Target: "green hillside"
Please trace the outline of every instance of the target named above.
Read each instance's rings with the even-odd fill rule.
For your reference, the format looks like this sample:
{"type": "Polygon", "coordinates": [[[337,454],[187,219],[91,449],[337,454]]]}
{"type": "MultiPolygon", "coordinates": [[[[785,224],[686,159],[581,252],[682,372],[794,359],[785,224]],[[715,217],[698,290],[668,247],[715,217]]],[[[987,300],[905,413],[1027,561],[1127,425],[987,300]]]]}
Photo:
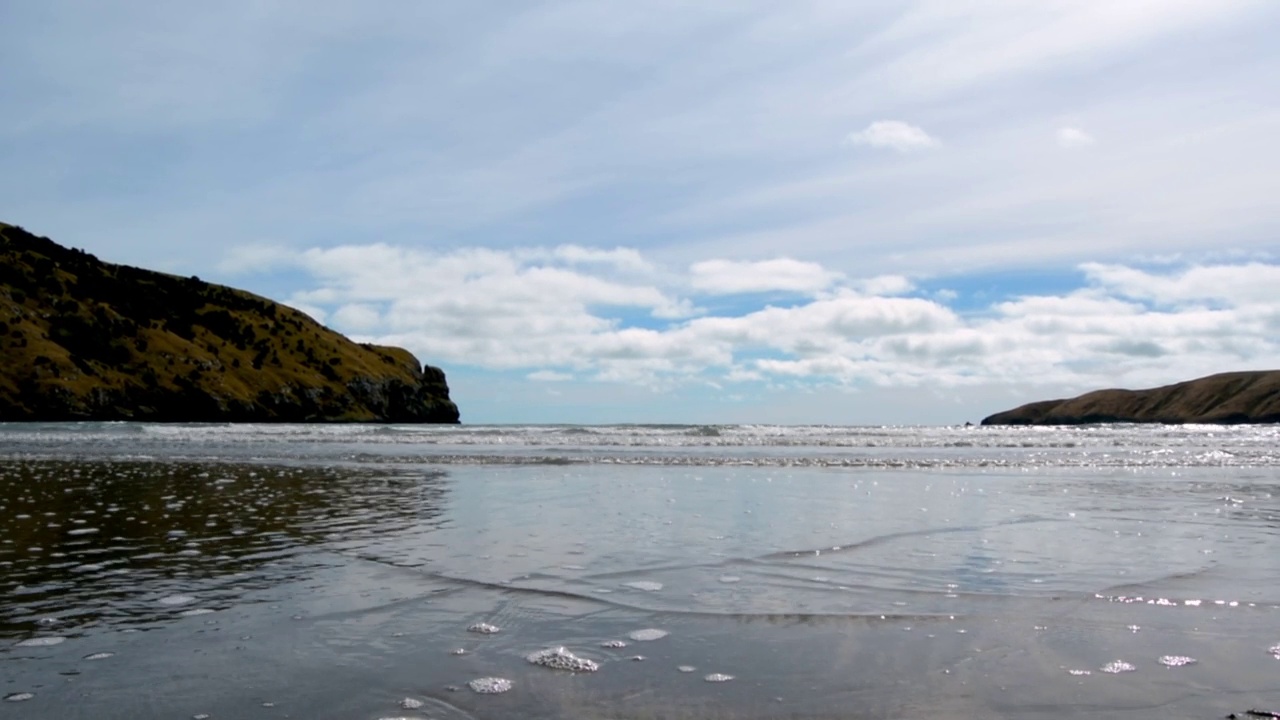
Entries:
{"type": "Polygon", "coordinates": [[[137,268],[101,262],[94,256],[33,235],[18,227],[0,223],[0,420],[102,420],[304,422],[322,421],[457,422],[459,417],[440,368],[424,367],[404,349],[355,343],[296,310],[238,289],[137,268]]]}

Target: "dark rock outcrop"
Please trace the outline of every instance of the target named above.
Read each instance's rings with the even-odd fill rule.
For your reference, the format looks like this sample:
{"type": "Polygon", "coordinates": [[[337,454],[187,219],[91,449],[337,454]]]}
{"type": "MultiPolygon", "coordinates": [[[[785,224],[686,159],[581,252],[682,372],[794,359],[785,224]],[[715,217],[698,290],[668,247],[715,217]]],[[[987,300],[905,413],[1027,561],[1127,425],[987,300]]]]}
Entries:
{"type": "Polygon", "coordinates": [[[989,416],[982,421],[982,425],[1069,425],[1099,423],[1202,423],[1219,424],[1280,423],[1280,370],[1225,373],[1147,390],[1108,389],[1091,392],[1075,398],[1035,402],[989,416]]]}
{"type": "Polygon", "coordinates": [[[241,290],[143,269],[101,262],[94,257],[0,222],[0,421],[123,420],[210,422],[459,422],[442,370],[422,365],[405,349],[355,343],[296,310],[241,290]]]}

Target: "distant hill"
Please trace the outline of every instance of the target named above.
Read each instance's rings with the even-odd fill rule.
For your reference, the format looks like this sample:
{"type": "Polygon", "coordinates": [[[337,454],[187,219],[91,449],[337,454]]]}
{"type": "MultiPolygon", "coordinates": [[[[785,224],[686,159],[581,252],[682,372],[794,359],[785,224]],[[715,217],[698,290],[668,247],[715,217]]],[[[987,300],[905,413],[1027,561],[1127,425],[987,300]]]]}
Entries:
{"type": "Polygon", "coordinates": [[[460,417],[440,368],[424,367],[405,349],[354,343],[296,310],[244,291],[189,278],[103,262],[80,250],[69,249],[12,225],[0,224],[0,421],[123,420],[213,422],[457,422],[460,417]]]}
{"type": "Polygon", "coordinates": [[[1231,424],[1280,422],[1280,371],[1258,371],[1225,373],[1147,390],[1108,389],[1091,392],[1075,398],[1036,402],[989,416],[982,421],[982,425],[1058,425],[1121,422],[1146,423],[1204,423],[1231,424]]]}

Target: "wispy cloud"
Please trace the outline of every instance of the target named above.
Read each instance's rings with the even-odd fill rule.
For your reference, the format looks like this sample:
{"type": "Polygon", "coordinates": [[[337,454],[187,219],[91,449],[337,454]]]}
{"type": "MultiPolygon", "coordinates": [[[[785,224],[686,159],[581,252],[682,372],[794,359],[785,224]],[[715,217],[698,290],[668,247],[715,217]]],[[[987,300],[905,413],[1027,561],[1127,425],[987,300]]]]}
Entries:
{"type": "Polygon", "coordinates": [[[930,135],[921,128],[901,121],[893,120],[874,121],[863,130],[851,133],[844,140],[845,144],[850,145],[892,149],[901,152],[908,152],[939,147],[941,143],[938,139],[930,135]]]}
{"type": "Polygon", "coordinates": [[[1093,136],[1078,128],[1072,127],[1061,127],[1056,134],[1056,138],[1058,145],[1064,148],[1077,148],[1090,146],[1095,144],[1096,140],[1093,136]]]}

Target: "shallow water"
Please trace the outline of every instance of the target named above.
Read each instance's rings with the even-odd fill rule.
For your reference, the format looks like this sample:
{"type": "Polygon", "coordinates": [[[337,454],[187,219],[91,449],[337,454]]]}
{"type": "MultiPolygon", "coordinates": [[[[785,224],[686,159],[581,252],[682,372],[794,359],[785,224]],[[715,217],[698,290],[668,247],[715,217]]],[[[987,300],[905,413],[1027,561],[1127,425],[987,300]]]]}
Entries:
{"type": "Polygon", "coordinates": [[[190,426],[0,425],[0,698],[0,717],[504,718],[509,717],[1217,717],[1255,707],[1280,708],[1280,429],[1273,427],[942,428],[190,426]],[[588,666],[530,661],[558,648],[588,666]]]}

